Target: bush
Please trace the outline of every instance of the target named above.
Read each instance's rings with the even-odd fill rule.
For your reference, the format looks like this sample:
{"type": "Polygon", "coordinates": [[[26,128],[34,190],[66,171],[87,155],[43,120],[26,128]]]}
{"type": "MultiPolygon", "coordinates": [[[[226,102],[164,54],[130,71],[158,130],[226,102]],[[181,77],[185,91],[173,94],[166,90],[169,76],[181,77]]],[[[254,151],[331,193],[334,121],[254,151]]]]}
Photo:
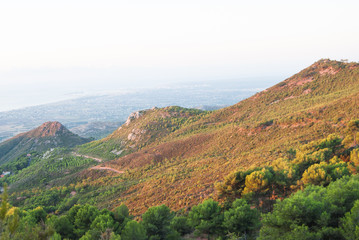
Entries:
{"type": "Polygon", "coordinates": [[[172,219],[171,223],[171,227],[176,231],[182,236],[184,235],[192,232],[192,228],[189,223],[187,217],[183,216],[176,216],[172,219]]]}
{"type": "Polygon", "coordinates": [[[172,229],[170,224],[172,219],[173,219],[174,215],[168,207],[164,205],[153,207],[150,208],[142,215],[143,221],[142,223],[150,240],[153,239],[175,239],[177,238],[179,234],[175,231],[172,229]]]}
{"type": "Polygon", "coordinates": [[[340,220],[353,206],[355,201],[359,199],[359,179],[355,175],[353,178],[345,177],[330,184],[326,188],[322,186],[310,186],[301,191],[299,191],[290,197],[282,201],[275,204],[273,212],[263,216],[262,222],[263,226],[260,231],[260,235],[259,239],[294,239],[295,234],[302,234],[303,238],[297,238],[301,239],[343,239],[340,229],[340,220]]]}
{"type": "Polygon", "coordinates": [[[245,200],[241,199],[236,199],[232,204],[232,208],[224,212],[224,218],[223,225],[226,230],[231,233],[235,233],[240,235],[245,234],[251,234],[259,228],[260,224],[260,212],[256,209],[251,209],[245,200]]]}
{"type": "Polygon", "coordinates": [[[133,220],[132,220],[128,222],[127,223],[122,232],[121,237],[122,235],[122,240],[143,240],[147,239],[146,233],[145,229],[142,224],[140,224],[137,222],[133,220]]]}
{"type": "Polygon", "coordinates": [[[220,234],[222,231],[223,215],[221,211],[221,207],[217,204],[219,203],[214,201],[211,199],[205,201],[201,204],[192,207],[191,211],[189,213],[189,222],[191,226],[195,228],[198,232],[208,234],[220,234]]]}

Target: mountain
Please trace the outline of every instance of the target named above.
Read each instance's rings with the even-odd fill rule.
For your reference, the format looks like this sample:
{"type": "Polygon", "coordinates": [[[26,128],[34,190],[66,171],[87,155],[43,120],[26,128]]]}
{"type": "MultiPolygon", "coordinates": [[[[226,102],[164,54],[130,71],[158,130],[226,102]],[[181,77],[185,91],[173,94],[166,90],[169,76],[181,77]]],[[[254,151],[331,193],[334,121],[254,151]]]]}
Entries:
{"type": "Polygon", "coordinates": [[[16,158],[22,154],[31,152],[32,151],[42,152],[52,148],[61,147],[71,147],[88,142],[89,140],[81,137],[71,132],[59,122],[45,122],[40,126],[28,132],[23,133],[19,134],[12,138],[4,142],[0,143],[0,163],[4,163],[11,160],[16,158]]]}
{"type": "MultiPolygon", "coordinates": [[[[100,207],[113,208],[125,203],[135,215],[142,213],[149,207],[161,204],[165,204],[174,210],[187,209],[207,198],[217,198],[214,184],[232,172],[241,169],[245,170],[250,168],[267,166],[279,158],[290,158],[296,148],[314,140],[322,139],[333,133],[343,137],[348,122],[352,119],[359,118],[359,64],[323,59],[285,80],[232,106],[214,111],[203,111],[176,107],[156,108],[132,113],[126,123],[105,138],[82,145],[75,148],[80,154],[109,160],[94,168],[90,168],[58,180],[44,179],[53,186],[45,192],[49,194],[56,194],[57,187],[72,184],[78,193],[75,198],[71,198],[71,204],[90,202],[100,207]]],[[[28,201],[42,197],[35,192],[32,196],[26,195],[28,201]]],[[[56,203],[65,208],[69,202],[56,203]]],[[[22,200],[17,203],[23,204],[22,200]]]]}
{"type": "MultiPolygon", "coordinates": [[[[173,209],[179,209],[199,203],[201,199],[215,196],[214,183],[236,169],[247,169],[251,167],[268,165],[274,160],[280,157],[286,157],[289,150],[307,142],[323,138],[332,133],[342,135],[347,122],[353,118],[359,118],[359,63],[348,63],[323,59],[280,83],[232,106],[217,111],[206,113],[200,117],[191,116],[186,119],[186,123],[168,134],[157,136],[155,141],[133,153],[109,162],[103,165],[119,170],[126,170],[131,177],[140,181],[121,194],[114,206],[123,201],[136,211],[143,212],[146,207],[162,203],[166,204],[173,209]]],[[[119,131],[125,135],[135,128],[135,121],[119,131]]],[[[146,121],[140,116],[137,121],[143,120],[142,126],[153,124],[153,120],[146,121]]],[[[157,117],[161,119],[161,109],[157,117]]],[[[146,127],[140,131],[147,131],[146,127]]],[[[121,135],[117,130],[117,136],[121,135]]]]}

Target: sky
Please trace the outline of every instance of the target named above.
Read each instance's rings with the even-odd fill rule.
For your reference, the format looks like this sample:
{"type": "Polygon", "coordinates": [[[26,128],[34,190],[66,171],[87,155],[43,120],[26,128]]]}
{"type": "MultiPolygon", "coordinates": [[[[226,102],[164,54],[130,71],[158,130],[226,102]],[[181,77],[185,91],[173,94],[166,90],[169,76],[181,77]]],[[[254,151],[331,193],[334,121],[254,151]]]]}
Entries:
{"type": "Polygon", "coordinates": [[[264,81],[274,77],[281,81],[322,58],[343,59],[359,62],[359,24],[358,17],[359,1],[340,0],[263,1],[215,0],[134,0],[130,1],[112,0],[64,0],[60,1],[46,0],[12,0],[0,2],[0,111],[67,98],[72,96],[100,91],[121,91],[127,88],[154,87],[169,84],[175,85],[184,82],[218,81],[232,79],[236,82],[246,78],[261,77],[264,81]]]}

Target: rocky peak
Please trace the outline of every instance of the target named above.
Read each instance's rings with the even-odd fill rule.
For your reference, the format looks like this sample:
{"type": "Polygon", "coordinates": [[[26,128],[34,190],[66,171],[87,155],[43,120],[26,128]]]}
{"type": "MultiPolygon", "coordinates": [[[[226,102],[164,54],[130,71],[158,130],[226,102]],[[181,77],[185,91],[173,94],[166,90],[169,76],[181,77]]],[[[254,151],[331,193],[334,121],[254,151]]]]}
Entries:
{"type": "Polygon", "coordinates": [[[138,111],[131,113],[125,123],[125,126],[128,126],[133,120],[137,119],[143,115],[146,111],[149,111],[147,110],[141,110],[143,111],[138,111]]]}
{"type": "Polygon", "coordinates": [[[44,123],[40,126],[33,130],[32,130],[26,134],[29,137],[43,137],[56,136],[69,132],[69,130],[67,130],[65,126],[64,126],[60,123],[56,121],[52,122],[46,122],[44,123]]]}

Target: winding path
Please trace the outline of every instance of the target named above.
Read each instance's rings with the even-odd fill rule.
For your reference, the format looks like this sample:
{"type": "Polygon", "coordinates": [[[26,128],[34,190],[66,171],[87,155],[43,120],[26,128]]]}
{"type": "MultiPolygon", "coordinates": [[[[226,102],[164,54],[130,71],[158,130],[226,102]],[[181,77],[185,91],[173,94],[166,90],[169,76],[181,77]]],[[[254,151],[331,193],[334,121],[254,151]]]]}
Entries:
{"type": "MultiPolygon", "coordinates": [[[[106,170],[111,171],[121,174],[125,173],[123,172],[125,171],[121,171],[108,167],[103,167],[99,165],[89,168],[92,170],[106,170]]],[[[72,154],[75,156],[87,158],[92,159],[100,163],[104,161],[103,160],[99,158],[92,157],[87,155],[83,155],[73,152],[72,154]]]]}

